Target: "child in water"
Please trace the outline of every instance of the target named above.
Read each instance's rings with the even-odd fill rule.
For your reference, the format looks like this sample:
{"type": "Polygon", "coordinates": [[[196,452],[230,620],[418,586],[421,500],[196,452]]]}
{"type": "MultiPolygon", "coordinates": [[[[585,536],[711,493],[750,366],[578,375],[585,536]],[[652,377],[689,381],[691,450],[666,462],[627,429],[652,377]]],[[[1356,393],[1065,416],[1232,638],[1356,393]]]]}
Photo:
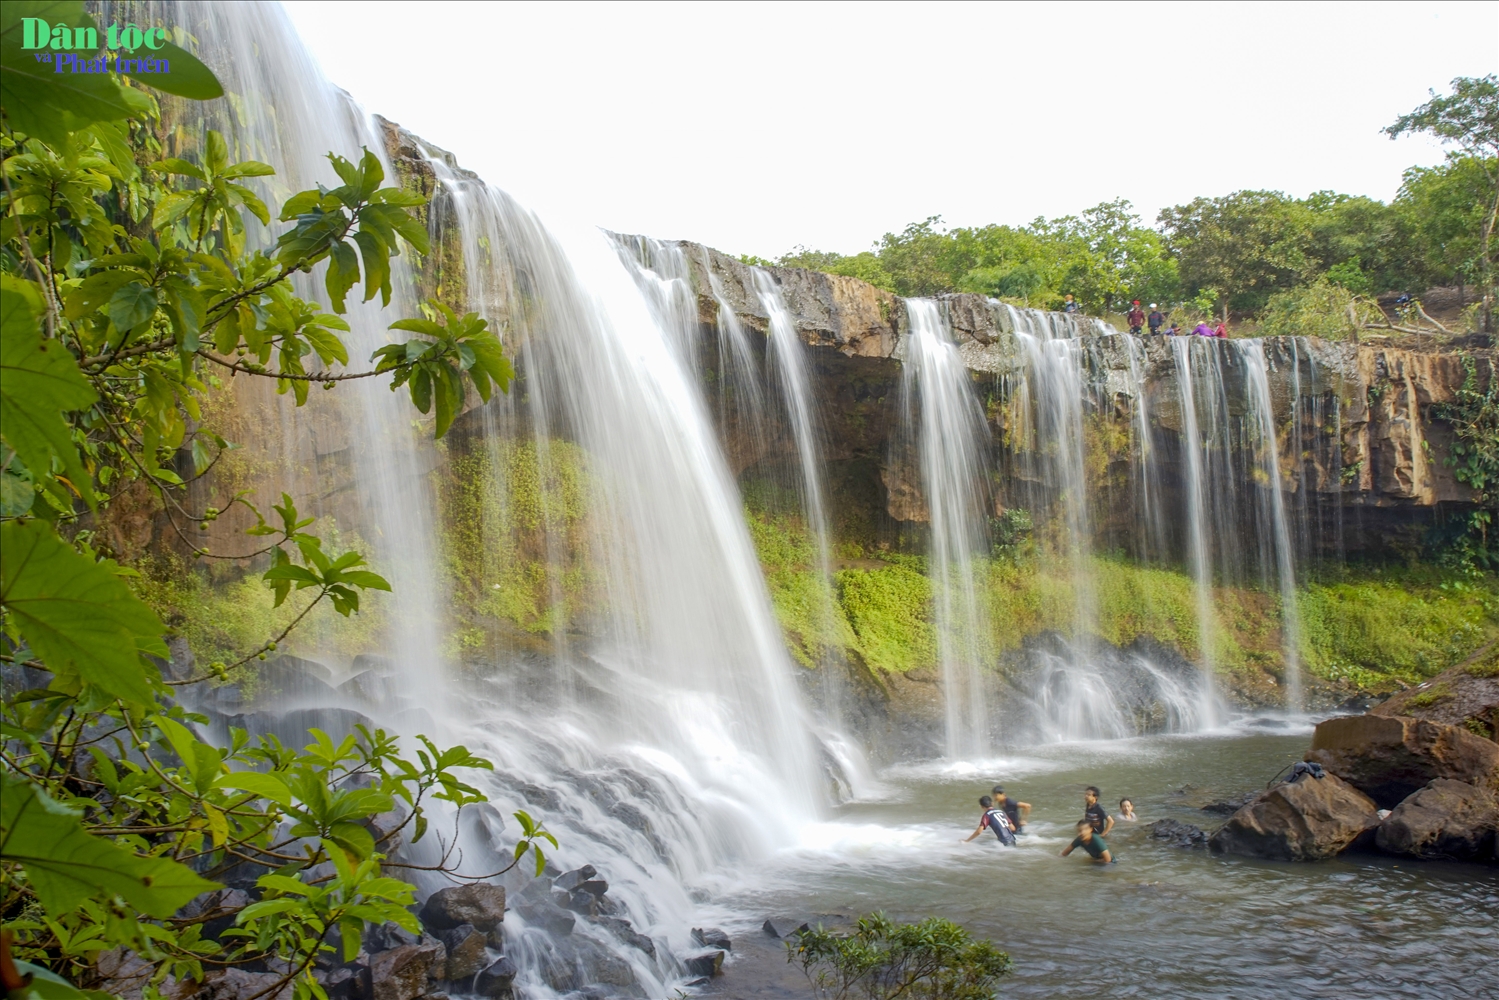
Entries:
{"type": "Polygon", "coordinates": [[[1112,863],[1113,859],[1107,844],[1101,835],[1094,832],[1092,824],[1087,820],[1080,820],[1076,825],[1077,835],[1068,847],[1061,852],[1062,857],[1068,856],[1076,849],[1080,847],[1088,853],[1093,861],[1104,864],[1112,863]]]}
{"type": "Polygon", "coordinates": [[[986,828],[993,831],[1002,845],[1015,846],[1015,833],[1003,809],[994,806],[993,800],[988,796],[981,796],[978,802],[984,810],[976,830],[962,842],[968,843],[981,835],[986,828]]]}

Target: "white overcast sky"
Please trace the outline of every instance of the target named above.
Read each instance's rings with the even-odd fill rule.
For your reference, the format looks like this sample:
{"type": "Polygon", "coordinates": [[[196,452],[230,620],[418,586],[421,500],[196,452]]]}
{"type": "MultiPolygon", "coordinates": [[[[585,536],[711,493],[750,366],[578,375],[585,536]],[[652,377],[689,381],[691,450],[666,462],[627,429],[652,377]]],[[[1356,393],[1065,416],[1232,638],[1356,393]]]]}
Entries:
{"type": "Polygon", "coordinates": [[[1278,189],[1299,196],[1321,188],[1391,199],[1405,166],[1441,162],[1441,148],[1421,137],[1391,141],[1378,130],[1456,78],[1499,71],[1499,3],[582,3],[325,2],[290,0],[284,6],[328,76],[366,106],[456,154],[462,164],[526,202],[618,231],[697,240],[728,252],[776,256],[797,244],[846,252],[863,251],[882,233],[934,214],[953,226],[1028,222],[1037,215],[1062,216],[1122,195],[1151,223],[1160,207],[1244,188],[1278,189]]]}

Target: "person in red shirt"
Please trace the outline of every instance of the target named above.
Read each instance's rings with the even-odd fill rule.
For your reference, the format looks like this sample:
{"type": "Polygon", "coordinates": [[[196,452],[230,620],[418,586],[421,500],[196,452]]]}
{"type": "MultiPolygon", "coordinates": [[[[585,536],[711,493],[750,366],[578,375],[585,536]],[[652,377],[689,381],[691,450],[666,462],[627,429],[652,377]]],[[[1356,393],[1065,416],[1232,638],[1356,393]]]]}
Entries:
{"type": "Polygon", "coordinates": [[[1133,335],[1139,335],[1147,317],[1141,308],[1141,304],[1139,300],[1134,300],[1131,309],[1127,315],[1127,319],[1130,327],[1130,333],[1133,335]]]}

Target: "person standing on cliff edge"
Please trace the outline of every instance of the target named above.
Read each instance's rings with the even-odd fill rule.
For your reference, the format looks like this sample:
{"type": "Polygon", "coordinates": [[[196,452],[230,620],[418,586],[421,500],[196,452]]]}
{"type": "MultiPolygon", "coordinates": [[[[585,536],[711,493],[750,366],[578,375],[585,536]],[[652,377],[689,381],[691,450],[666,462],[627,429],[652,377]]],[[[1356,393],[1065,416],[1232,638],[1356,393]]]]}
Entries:
{"type": "Polygon", "coordinates": [[[1150,304],[1151,311],[1148,316],[1148,322],[1149,330],[1151,335],[1159,335],[1165,322],[1165,315],[1161,312],[1156,304],[1150,304]]]}
{"type": "Polygon", "coordinates": [[[1127,319],[1131,334],[1138,336],[1141,332],[1146,320],[1146,316],[1141,307],[1140,300],[1133,300],[1132,307],[1127,315],[1127,319]]]}
{"type": "Polygon", "coordinates": [[[1078,304],[1074,300],[1074,296],[1067,293],[1064,297],[1064,303],[1062,309],[1064,313],[1072,314],[1078,312],[1079,308],[1078,304]]]}

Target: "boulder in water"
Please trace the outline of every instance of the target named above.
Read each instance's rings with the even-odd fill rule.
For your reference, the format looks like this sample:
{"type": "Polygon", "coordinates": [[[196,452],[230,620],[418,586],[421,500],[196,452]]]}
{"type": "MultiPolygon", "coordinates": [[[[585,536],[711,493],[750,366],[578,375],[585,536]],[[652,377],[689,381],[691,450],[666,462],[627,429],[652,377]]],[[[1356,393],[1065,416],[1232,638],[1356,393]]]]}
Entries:
{"type": "Polygon", "coordinates": [[[593,865],[585,865],[578,869],[561,874],[553,880],[552,887],[569,893],[580,887],[585,883],[595,879],[598,873],[593,865]]]}
{"type": "Polygon", "coordinates": [[[427,927],[434,930],[450,930],[466,924],[486,933],[504,920],[506,892],[504,887],[483,882],[441,889],[431,895],[420,912],[420,918],[427,927]]]}
{"type": "Polygon", "coordinates": [[[1469,732],[1466,728],[1403,716],[1370,715],[1329,719],[1317,725],[1307,760],[1316,762],[1374,799],[1381,807],[1392,808],[1432,780],[1446,778],[1499,792],[1499,745],[1469,732]]]}
{"type": "Polygon", "coordinates": [[[732,950],[730,938],[723,930],[715,927],[708,928],[692,928],[690,936],[693,943],[710,948],[732,950]]]}
{"type": "Polygon", "coordinates": [[[770,919],[767,918],[762,925],[762,933],[771,938],[780,938],[781,936],[776,929],[770,919]]]}
{"type": "Polygon", "coordinates": [[[466,923],[454,928],[437,931],[436,936],[445,946],[447,954],[446,978],[455,981],[467,981],[488,964],[487,936],[473,925],[466,923]]]}
{"type": "Polygon", "coordinates": [[[530,924],[544,929],[554,936],[566,936],[572,934],[576,921],[575,915],[550,900],[540,900],[521,903],[513,909],[530,924]]]}
{"type": "Polygon", "coordinates": [[[1485,861],[1496,860],[1496,833],[1499,829],[1499,799],[1485,788],[1449,779],[1436,779],[1401,802],[1380,825],[1376,838],[1379,848],[1387,852],[1425,858],[1447,858],[1485,861]]]}
{"type": "Polygon", "coordinates": [[[509,1000],[513,995],[513,985],[518,972],[517,966],[507,957],[502,957],[478,973],[474,989],[478,996],[503,1000],[509,1000]]]}
{"type": "Polygon", "coordinates": [[[1257,798],[1260,793],[1256,791],[1249,791],[1227,799],[1207,803],[1200,807],[1202,811],[1220,815],[1231,815],[1257,798]]]}
{"type": "Polygon", "coordinates": [[[446,978],[446,951],[441,942],[432,940],[414,945],[405,945],[373,955],[370,960],[370,1000],[412,1000],[427,993],[429,981],[446,978]]]}
{"type": "Polygon", "coordinates": [[[710,977],[722,975],[722,965],[725,955],[723,950],[715,950],[684,958],[683,964],[688,974],[693,976],[710,977]]]}
{"type": "Polygon", "coordinates": [[[1206,846],[1208,838],[1203,830],[1191,824],[1168,818],[1153,822],[1148,828],[1150,836],[1154,839],[1165,841],[1166,846],[1178,848],[1198,848],[1206,846]]]}
{"type": "Polygon", "coordinates": [[[606,927],[618,938],[623,942],[655,958],[656,951],[653,940],[649,937],[639,933],[627,919],[614,917],[602,917],[596,922],[600,925],[606,927]]]}
{"type": "Polygon", "coordinates": [[[1363,841],[1370,841],[1379,823],[1376,805],[1368,796],[1332,774],[1320,779],[1305,777],[1295,782],[1278,784],[1235,813],[1208,841],[1214,854],[1232,854],[1276,860],[1316,860],[1331,857],[1363,841]]]}

